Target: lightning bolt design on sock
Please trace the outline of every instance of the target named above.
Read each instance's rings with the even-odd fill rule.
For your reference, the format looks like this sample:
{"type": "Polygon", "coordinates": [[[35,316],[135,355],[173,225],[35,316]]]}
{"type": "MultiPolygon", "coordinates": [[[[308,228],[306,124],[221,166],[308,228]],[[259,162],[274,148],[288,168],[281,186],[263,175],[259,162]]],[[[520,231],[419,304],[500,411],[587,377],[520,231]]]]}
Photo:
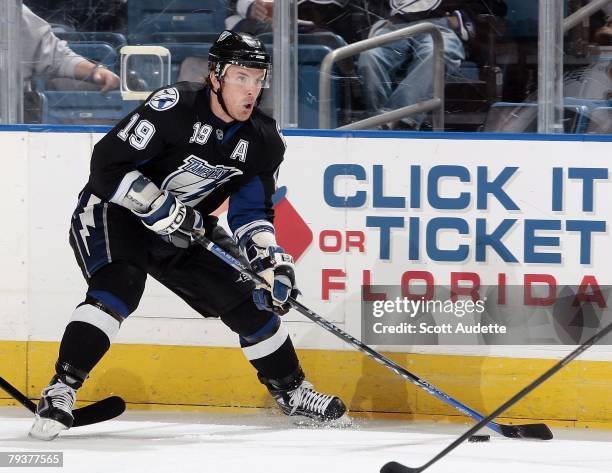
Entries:
{"type": "Polygon", "coordinates": [[[88,227],[95,228],[94,213],[93,214],[94,206],[102,201],[98,197],[91,195],[83,212],[79,214],[79,219],[83,228],[79,231],[84,246],[86,250],[88,255],[91,255],[88,246],[87,239],[90,235],[88,227]]]}

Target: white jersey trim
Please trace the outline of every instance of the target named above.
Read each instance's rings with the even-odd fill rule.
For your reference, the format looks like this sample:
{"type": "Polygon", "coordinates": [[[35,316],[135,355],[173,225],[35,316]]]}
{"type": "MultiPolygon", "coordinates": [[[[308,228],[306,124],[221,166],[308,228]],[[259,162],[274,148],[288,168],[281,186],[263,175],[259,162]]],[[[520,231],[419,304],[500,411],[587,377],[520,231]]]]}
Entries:
{"type": "Polygon", "coordinates": [[[94,306],[89,304],[83,304],[76,308],[71,317],[70,322],[84,322],[96,327],[105,333],[111,344],[118,333],[121,324],[109,314],[94,306]]]}
{"type": "Polygon", "coordinates": [[[278,350],[288,338],[289,334],[282,321],[275,334],[272,336],[254,345],[242,348],[245,355],[248,360],[253,360],[262,358],[271,354],[278,350]]]}

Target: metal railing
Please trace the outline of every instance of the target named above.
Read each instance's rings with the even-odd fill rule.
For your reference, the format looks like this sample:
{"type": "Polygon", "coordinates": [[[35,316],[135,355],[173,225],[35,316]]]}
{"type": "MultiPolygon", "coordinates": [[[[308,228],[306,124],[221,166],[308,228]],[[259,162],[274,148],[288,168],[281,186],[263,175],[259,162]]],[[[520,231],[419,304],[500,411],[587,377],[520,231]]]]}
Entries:
{"type": "Polygon", "coordinates": [[[612,0],[593,0],[567,17],[563,19],[563,4],[557,0],[540,0],[539,4],[538,61],[538,133],[564,133],[563,120],[563,106],[564,34],[587,18],[612,1],[612,0]]]}
{"type": "Polygon", "coordinates": [[[356,129],[365,129],[400,119],[412,114],[433,111],[433,131],[444,131],[444,72],[443,49],[443,37],[436,25],[426,22],[410,26],[385,34],[360,41],[337,49],[327,54],[321,64],[319,84],[319,127],[325,129],[330,127],[330,116],[332,67],[336,62],[364,51],[384,45],[412,35],[427,33],[431,35],[433,39],[434,54],[433,67],[433,81],[434,87],[432,99],[420,102],[343,126],[337,129],[343,130],[356,129]]]}
{"type": "Polygon", "coordinates": [[[597,12],[600,9],[612,1],[612,0],[594,0],[589,3],[573,13],[567,17],[563,21],[563,31],[566,32],[581,22],[581,21],[597,12]]]}
{"type": "Polygon", "coordinates": [[[0,0],[0,124],[23,123],[23,88],[21,64],[20,34],[22,17],[22,5],[21,0],[0,0]]]}

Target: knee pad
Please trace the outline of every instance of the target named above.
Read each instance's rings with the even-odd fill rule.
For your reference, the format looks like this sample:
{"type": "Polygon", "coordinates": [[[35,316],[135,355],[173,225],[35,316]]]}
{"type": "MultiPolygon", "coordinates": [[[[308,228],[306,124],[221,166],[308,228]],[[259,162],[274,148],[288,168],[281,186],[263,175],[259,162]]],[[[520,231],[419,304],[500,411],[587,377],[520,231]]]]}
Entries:
{"type": "Polygon", "coordinates": [[[251,298],[247,298],[243,303],[220,317],[224,324],[228,326],[232,331],[238,334],[242,338],[249,338],[258,332],[271,324],[278,326],[278,316],[272,312],[266,311],[262,311],[256,308],[251,298]]]}
{"type": "Polygon", "coordinates": [[[103,267],[92,276],[89,282],[86,303],[94,305],[115,317],[119,316],[122,320],[128,317],[138,306],[144,290],[147,273],[143,270],[125,262],[120,261],[111,263],[103,267]]]}

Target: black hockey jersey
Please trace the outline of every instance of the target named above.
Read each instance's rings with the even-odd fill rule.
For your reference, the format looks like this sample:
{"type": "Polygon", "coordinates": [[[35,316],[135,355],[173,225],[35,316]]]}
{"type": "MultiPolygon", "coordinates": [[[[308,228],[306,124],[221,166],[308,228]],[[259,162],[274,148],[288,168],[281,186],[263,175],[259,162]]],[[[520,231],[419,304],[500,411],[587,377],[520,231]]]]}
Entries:
{"type": "Polygon", "coordinates": [[[144,103],[120,122],[95,145],[92,157],[88,189],[103,200],[118,203],[114,198],[127,190],[120,187],[130,172],[139,171],[161,189],[169,191],[184,203],[207,215],[214,211],[229,197],[228,223],[233,231],[253,221],[262,220],[273,222],[272,196],[275,191],[277,170],[283,159],[285,143],[274,120],[255,109],[249,120],[245,122],[224,123],[213,114],[210,108],[210,90],[202,83],[179,82],[155,91],[144,103]]]}
{"type": "Polygon", "coordinates": [[[507,7],[504,0],[375,0],[368,2],[369,6],[384,17],[395,17],[400,18],[404,21],[421,21],[431,18],[444,17],[456,10],[462,10],[473,16],[480,14],[486,14],[500,16],[506,16],[507,7]]]}

